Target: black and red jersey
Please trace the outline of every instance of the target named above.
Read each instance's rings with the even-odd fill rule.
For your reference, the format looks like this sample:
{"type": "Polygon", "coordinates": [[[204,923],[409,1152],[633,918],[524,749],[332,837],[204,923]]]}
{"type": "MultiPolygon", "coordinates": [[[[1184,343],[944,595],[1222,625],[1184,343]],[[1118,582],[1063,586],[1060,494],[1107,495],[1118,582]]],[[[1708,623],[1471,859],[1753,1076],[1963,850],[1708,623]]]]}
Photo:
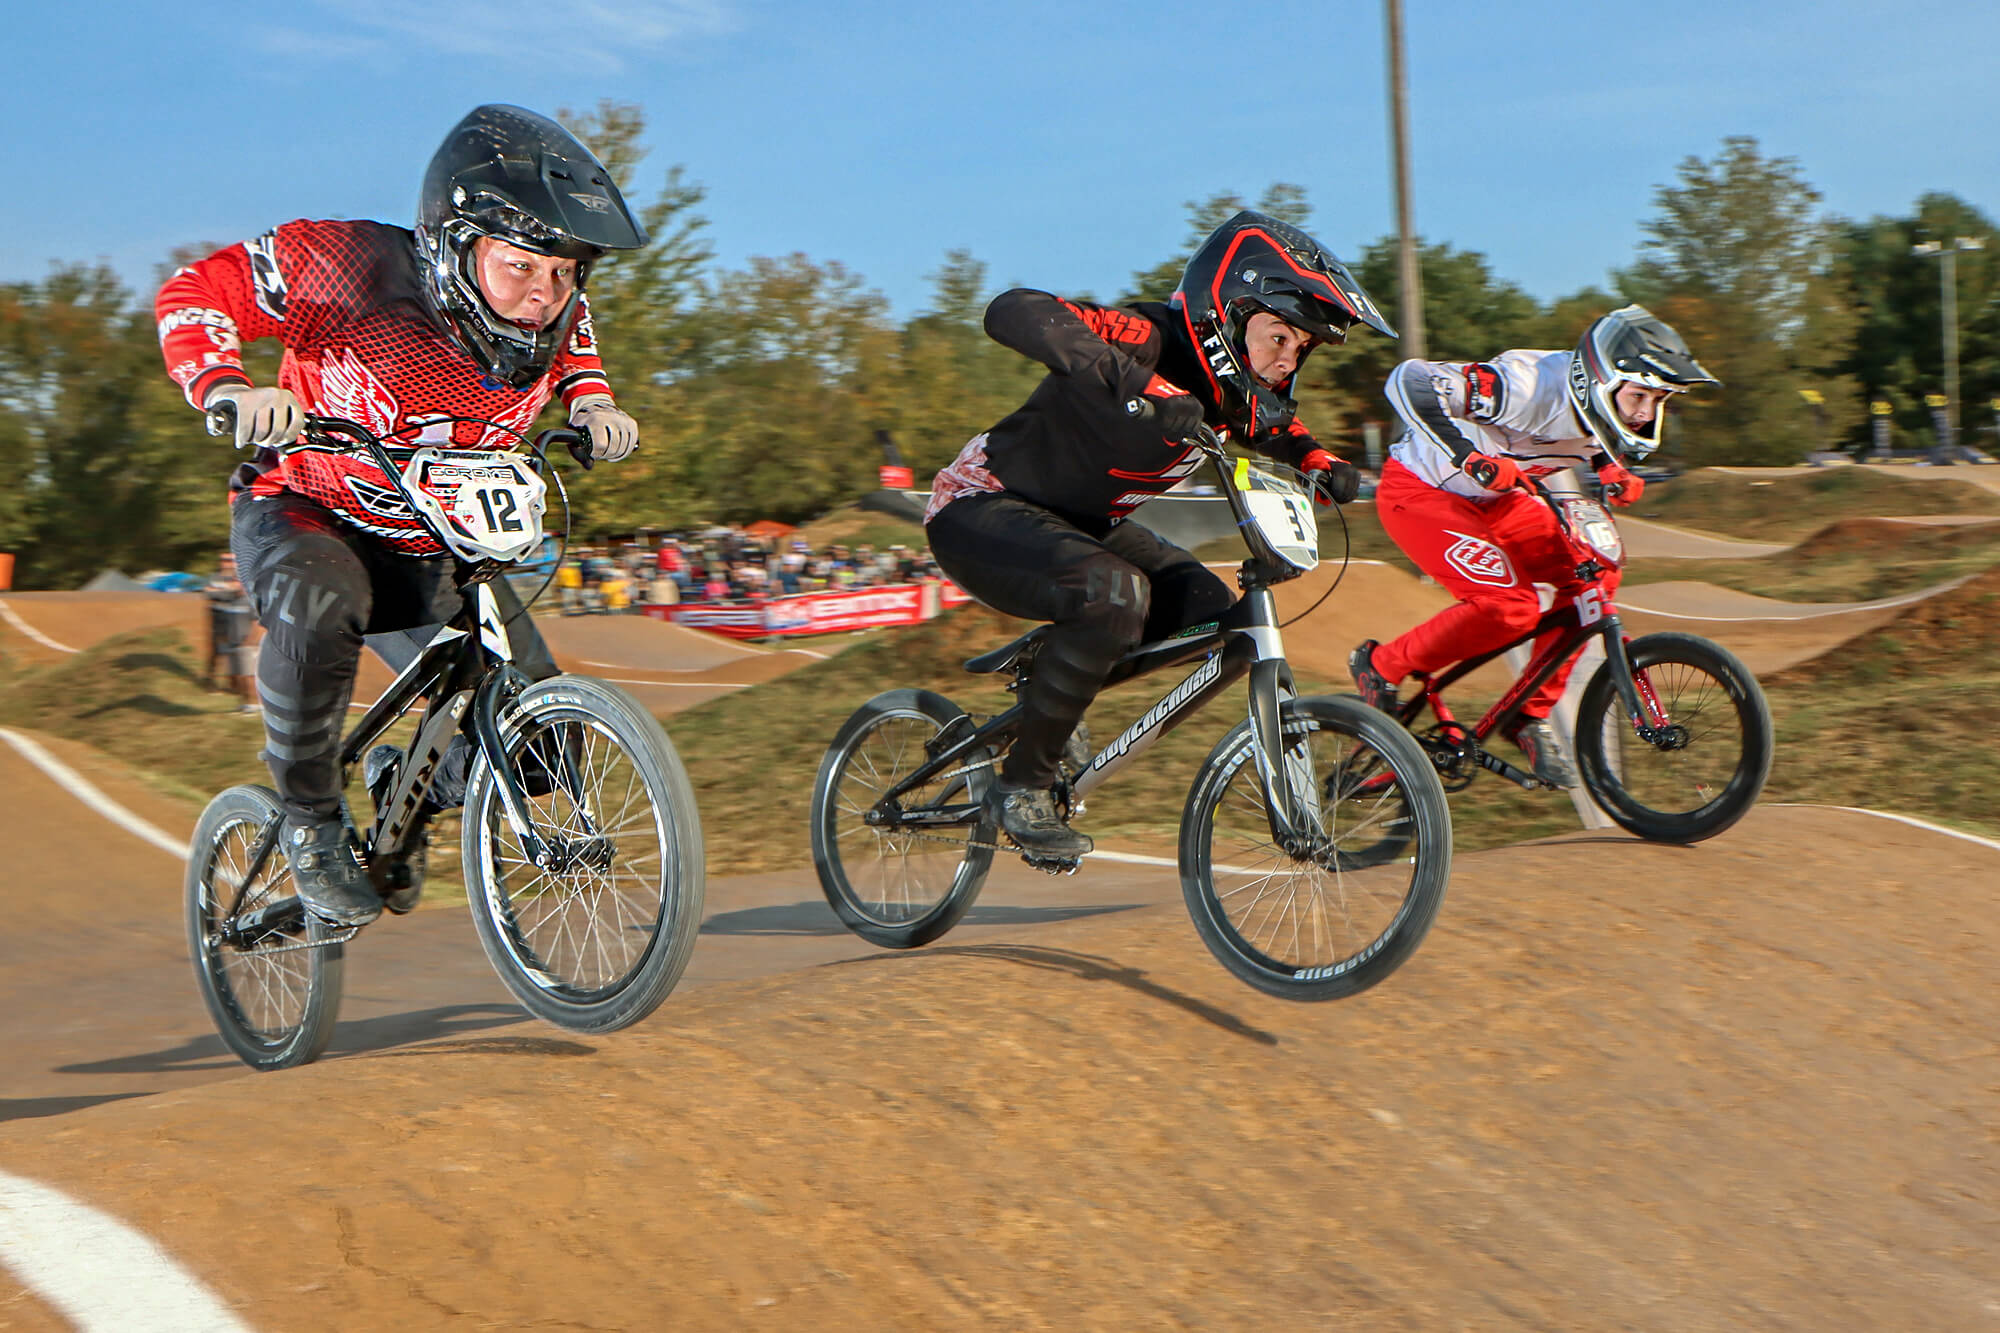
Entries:
{"type": "MultiPolygon", "coordinates": [[[[582,303],[567,342],[540,380],[518,391],[495,379],[445,335],[423,305],[411,231],[375,222],[299,220],[218,252],[173,274],[155,299],[159,333],[169,373],[197,408],[219,381],[247,381],[239,356],[242,341],[275,337],[285,346],[278,381],[310,412],[353,420],[399,443],[487,449],[515,443],[508,431],[471,424],[446,425],[437,418],[466,415],[525,432],[555,394],[568,404],[580,395],[610,393],[594,344],[589,311],[582,303]]],[[[306,495],[404,554],[434,556],[441,551],[374,466],[350,458],[310,452],[285,455],[266,448],[231,477],[232,493],[270,494],[287,489],[306,495]]]]}
{"type": "MultiPolygon", "coordinates": [[[[1165,440],[1153,422],[1128,415],[1124,403],[1137,396],[1169,397],[1191,392],[1203,403],[1205,419],[1220,432],[1222,420],[1211,382],[1188,339],[1181,315],[1162,303],[1109,307],[1061,299],[1032,289],[1015,289],[997,296],[985,312],[985,330],[995,340],[1044,364],[1051,370],[1019,409],[973,440],[935,479],[928,514],[962,494],[1005,490],[1078,521],[1095,524],[1122,517],[1142,502],[1167,490],[1195,469],[1201,456],[1190,446],[1165,440]]],[[[1305,427],[1294,421],[1282,435],[1255,443],[1259,449],[1294,465],[1316,443],[1305,427]]]]}

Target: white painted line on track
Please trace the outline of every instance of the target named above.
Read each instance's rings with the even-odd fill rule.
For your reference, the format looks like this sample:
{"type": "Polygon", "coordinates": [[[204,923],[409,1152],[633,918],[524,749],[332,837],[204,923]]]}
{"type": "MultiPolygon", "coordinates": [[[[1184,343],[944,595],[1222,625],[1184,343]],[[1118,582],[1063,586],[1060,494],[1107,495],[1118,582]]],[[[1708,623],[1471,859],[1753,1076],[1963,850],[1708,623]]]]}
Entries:
{"type": "MultiPolygon", "coordinates": [[[[1739,622],[1760,623],[1804,621],[1831,616],[1850,615],[1871,611],[1893,609],[1919,602],[1957,589],[1975,576],[1968,575],[1941,585],[1894,597],[1865,602],[1840,604],[1821,610],[1797,614],[1746,615],[1728,616],[1709,614],[1698,615],[1650,609],[1639,605],[1621,594],[1615,598],[1617,609],[1637,611],[1644,614],[1668,618],[1722,623],[1739,622]]],[[[1777,603],[1789,607],[1804,605],[1797,603],[1777,603]]]]}
{"type": "Polygon", "coordinates": [[[1784,808],[1820,809],[1843,811],[1885,819],[1966,841],[1994,851],[2000,851],[2000,842],[1952,828],[1916,817],[1858,807],[1851,807],[1813,803],[1777,803],[1772,805],[1784,808]]]}
{"type": "Polygon", "coordinates": [[[0,740],[4,740],[30,762],[92,810],[146,842],[183,860],[188,860],[190,847],[119,804],[32,739],[9,728],[0,728],[0,740]]]}
{"type": "Polygon", "coordinates": [[[249,1328],[218,1298],[147,1237],[105,1213],[78,1202],[49,1187],[0,1172],[0,1261],[27,1287],[85,1333],[249,1333],[249,1328]]]}
{"type": "Polygon", "coordinates": [[[78,649],[58,642],[40,632],[21,618],[4,599],[0,599],[0,616],[12,627],[39,643],[54,650],[66,653],[77,653],[78,649]]]}

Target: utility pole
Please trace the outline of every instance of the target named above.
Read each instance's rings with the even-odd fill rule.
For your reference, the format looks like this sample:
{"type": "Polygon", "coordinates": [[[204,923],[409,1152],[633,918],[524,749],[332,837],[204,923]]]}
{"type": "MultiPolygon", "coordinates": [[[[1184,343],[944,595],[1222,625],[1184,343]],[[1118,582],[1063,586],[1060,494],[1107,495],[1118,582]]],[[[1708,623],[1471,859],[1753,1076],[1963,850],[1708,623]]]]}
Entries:
{"type": "Polygon", "coordinates": [[[1410,196],[1408,134],[1402,29],[1401,0],[1385,0],[1393,155],[1399,243],[1399,275],[1400,303],[1398,323],[1402,353],[1409,358],[1426,359],[1426,349],[1421,278],[1410,196]]]}
{"type": "Polygon", "coordinates": [[[1959,380],[1956,289],[1956,253],[1984,250],[1984,238],[1959,236],[1949,241],[1928,241],[1913,245],[1912,254],[1941,258],[1942,334],[1945,386],[1944,422],[1948,438],[1941,442],[1949,452],[1956,443],[1959,418],[1959,380]]]}

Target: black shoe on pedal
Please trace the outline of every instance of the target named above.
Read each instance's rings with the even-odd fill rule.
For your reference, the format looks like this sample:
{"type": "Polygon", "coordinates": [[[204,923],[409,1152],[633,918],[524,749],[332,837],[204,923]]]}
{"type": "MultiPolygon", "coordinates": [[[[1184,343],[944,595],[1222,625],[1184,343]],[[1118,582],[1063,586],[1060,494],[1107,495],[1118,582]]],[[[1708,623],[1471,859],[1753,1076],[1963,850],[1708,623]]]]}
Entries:
{"type": "MultiPolygon", "coordinates": [[[[402,885],[381,896],[383,904],[392,914],[403,915],[414,909],[422,896],[430,834],[427,827],[418,837],[417,844],[407,852],[402,867],[388,867],[387,878],[392,885],[402,879],[402,885]]],[[[399,746],[383,744],[372,748],[365,757],[363,772],[364,782],[378,811],[393,787],[404,752],[399,746]]]]}
{"type": "Polygon", "coordinates": [[[300,821],[287,817],[282,838],[298,896],[312,914],[336,926],[361,926],[377,918],[384,904],[360,862],[352,838],[344,821],[338,817],[314,821],[300,821]]]}
{"type": "Polygon", "coordinates": [[[1576,774],[1550,723],[1543,718],[1522,721],[1509,735],[1509,739],[1522,751],[1534,776],[1545,784],[1566,789],[1574,787],[1577,782],[1576,774]]]}
{"type": "Polygon", "coordinates": [[[987,797],[999,814],[1000,827],[1025,854],[1042,859],[1075,860],[1089,853],[1095,846],[1091,838],[1072,829],[1057,811],[1052,793],[1045,787],[1018,787],[1000,781],[987,797]]]}
{"type": "Polygon", "coordinates": [[[1377,640],[1364,640],[1352,651],[1349,661],[1349,668],[1357,693],[1364,703],[1377,710],[1393,715],[1397,712],[1398,695],[1396,686],[1387,680],[1374,666],[1373,653],[1380,646],[1377,640]]]}

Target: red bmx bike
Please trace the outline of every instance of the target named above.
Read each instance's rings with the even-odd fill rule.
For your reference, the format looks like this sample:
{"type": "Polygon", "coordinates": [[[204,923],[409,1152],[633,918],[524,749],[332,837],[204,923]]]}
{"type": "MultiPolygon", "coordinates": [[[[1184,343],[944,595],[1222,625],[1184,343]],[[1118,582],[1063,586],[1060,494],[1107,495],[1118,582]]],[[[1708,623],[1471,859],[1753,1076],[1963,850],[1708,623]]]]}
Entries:
{"type": "Polygon", "coordinates": [[[1688,844],[1720,834],[1750,810],[1765,784],[1774,754],[1773,723],[1757,680],[1737,657],[1711,640],[1684,633],[1659,633],[1631,639],[1624,631],[1604,578],[1623,564],[1623,541],[1608,510],[1585,496],[1555,494],[1531,479],[1523,479],[1552,511],[1574,559],[1575,583],[1557,590],[1554,604],[1531,630],[1499,648],[1436,672],[1417,674],[1415,695],[1398,701],[1393,711],[1427,751],[1447,791],[1462,790],[1483,767],[1531,791],[1549,786],[1484,747],[1489,736],[1507,733],[1521,718],[1521,706],[1557,669],[1597,638],[1606,658],[1584,688],[1574,721],[1578,779],[1597,805],[1618,825],[1646,840],[1688,844]],[[1467,726],[1448,707],[1443,693],[1468,673],[1554,629],[1562,631],[1477,722],[1467,726]],[[1426,710],[1436,721],[1423,729],[1426,710]]]}

